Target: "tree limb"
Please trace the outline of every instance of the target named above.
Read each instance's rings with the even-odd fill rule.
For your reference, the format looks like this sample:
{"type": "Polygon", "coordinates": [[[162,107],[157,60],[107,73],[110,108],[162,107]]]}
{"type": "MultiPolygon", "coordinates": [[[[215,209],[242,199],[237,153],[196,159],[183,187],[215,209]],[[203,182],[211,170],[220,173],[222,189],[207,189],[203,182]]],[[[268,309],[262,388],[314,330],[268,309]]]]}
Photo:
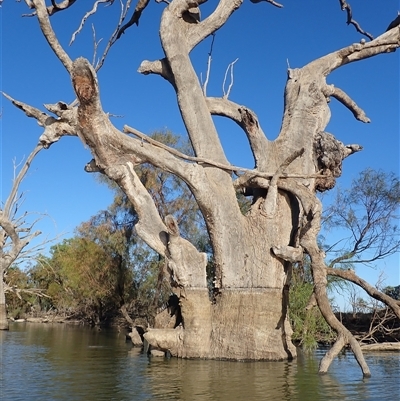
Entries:
{"type": "Polygon", "coordinates": [[[359,286],[365,290],[370,296],[384,303],[390,307],[400,320],[400,301],[397,301],[385,294],[380,291],[355,274],[354,270],[346,270],[331,268],[327,267],[326,270],[328,275],[336,276],[351,282],[359,286]]]}
{"type": "Polygon", "coordinates": [[[11,209],[15,204],[17,199],[17,195],[21,183],[30,167],[31,164],[36,155],[43,149],[43,145],[37,145],[33,151],[30,154],[24,163],[17,176],[14,180],[12,188],[10,194],[7,199],[5,204],[3,214],[4,212],[4,218],[9,219],[11,215],[11,209]]]}
{"type": "Polygon", "coordinates": [[[208,108],[211,114],[222,116],[232,119],[236,123],[244,130],[248,139],[255,161],[255,167],[261,171],[265,171],[266,167],[268,151],[270,144],[263,131],[256,115],[253,111],[244,106],[239,105],[227,99],[210,97],[206,98],[208,108]]]}
{"type": "Polygon", "coordinates": [[[41,30],[47,41],[54,52],[69,73],[71,73],[72,67],[72,62],[68,55],[64,50],[58,40],[51,26],[48,13],[45,4],[44,0],[32,0],[36,10],[37,16],[41,30]]]}
{"type": "Polygon", "coordinates": [[[138,26],[139,24],[139,20],[144,9],[148,6],[149,0],[138,0],[133,14],[130,20],[124,25],[119,29],[117,34],[116,39],[119,39],[126,29],[135,24],[138,26]]]}
{"type": "MultiPolygon", "coordinates": [[[[57,12],[65,10],[71,6],[77,1],[75,0],[63,0],[58,3],[55,2],[55,0],[51,0],[52,5],[47,7],[47,12],[49,16],[51,16],[57,12]]],[[[34,8],[33,1],[34,0],[25,0],[26,5],[31,9],[34,8]]],[[[28,16],[34,16],[38,13],[36,11],[31,14],[27,15],[28,16]]]]}
{"type": "MultiPolygon", "coordinates": [[[[233,12],[239,8],[243,2],[243,0],[220,0],[214,12],[209,17],[197,24],[191,24],[188,34],[188,39],[189,50],[193,49],[193,48],[207,37],[223,26],[233,12]]],[[[174,1],[182,12],[190,7],[190,0],[180,0],[179,3],[174,1]]]]}
{"type": "Polygon", "coordinates": [[[138,72],[144,75],[153,74],[159,75],[168,81],[175,87],[173,75],[169,66],[167,59],[163,58],[164,59],[152,61],[144,60],[138,68],[138,72]]]}
{"type": "Polygon", "coordinates": [[[283,5],[273,0],[250,0],[251,2],[257,4],[255,3],[259,3],[263,1],[267,2],[279,8],[283,8],[283,5]]]}
{"type": "Polygon", "coordinates": [[[332,96],[339,101],[351,111],[356,119],[365,123],[371,122],[369,118],[366,116],[364,111],[360,108],[358,106],[345,92],[338,88],[333,85],[327,85],[323,88],[323,92],[327,97],[332,96]]]}
{"type": "MultiPolygon", "coordinates": [[[[327,274],[324,259],[324,253],[320,250],[316,240],[320,229],[321,210],[322,210],[321,202],[315,197],[312,206],[312,211],[304,210],[304,216],[308,220],[300,235],[300,244],[310,256],[311,262],[311,267],[314,283],[314,292],[317,304],[322,314],[327,322],[338,335],[337,341],[321,360],[319,371],[322,374],[326,373],[332,361],[338,354],[345,344],[350,344],[352,350],[357,361],[360,366],[365,377],[372,376],[366,363],[359,344],[351,333],[336,317],[331,308],[326,290],[327,284],[327,274]]],[[[307,202],[307,199],[301,203],[307,202]]]]}
{"type": "Polygon", "coordinates": [[[352,17],[352,12],[350,4],[346,3],[348,2],[344,0],[339,0],[341,7],[342,11],[346,11],[347,15],[347,25],[351,24],[356,28],[357,32],[358,32],[372,40],[374,39],[372,35],[365,31],[361,28],[357,21],[355,21],[352,17]]]}
{"type": "Polygon", "coordinates": [[[8,100],[12,102],[13,106],[14,105],[25,113],[28,117],[32,117],[36,119],[38,121],[39,125],[44,126],[48,118],[52,118],[49,115],[36,108],[31,106],[27,104],[14,99],[10,96],[4,92],[1,92],[8,100]]]}
{"type": "Polygon", "coordinates": [[[277,206],[278,188],[278,180],[285,171],[288,166],[295,160],[300,157],[304,154],[304,148],[299,149],[301,150],[296,151],[291,155],[282,163],[274,174],[270,181],[267,195],[263,204],[262,210],[266,217],[270,218],[274,217],[277,206]]]}
{"type": "Polygon", "coordinates": [[[97,12],[98,5],[102,3],[111,3],[115,0],[97,0],[94,4],[91,10],[86,13],[83,17],[79,26],[77,30],[73,33],[69,43],[69,46],[71,46],[73,42],[74,42],[76,37],[81,31],[86,21],[89,17],[97,12]]]}
{"type": "Polygon", "coordinates": [[[372,41],[365,43],[356,43],[329,54],[311,62],[307,66],[310,68],[314,68],[322,74],[326,76],[336,69],[346,64],[358,61],[384,53],[389,53],[396,49],[400,46],[400,28],[396,29],[393,29],[381,35],[372,41]]]}

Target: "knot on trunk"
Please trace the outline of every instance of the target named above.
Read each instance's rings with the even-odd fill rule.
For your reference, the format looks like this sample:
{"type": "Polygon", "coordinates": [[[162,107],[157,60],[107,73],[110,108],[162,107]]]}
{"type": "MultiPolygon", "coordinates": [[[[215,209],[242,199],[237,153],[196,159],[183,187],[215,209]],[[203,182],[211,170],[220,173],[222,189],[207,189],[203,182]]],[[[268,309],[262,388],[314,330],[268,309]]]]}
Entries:
{"type": "Polygon", "coordinates": [[[98,89],[96,79],[96,75],[94,70],[90,63],[84,58],[81,57],[76,60],[73,63],[72,73],[71,76],[74,89],[81,104],[87,104],[93,102],[97,98],[98,94],[98,89]]]}
{"type": "Polygon", "coordinates": [[[362,150],[361,146],[356,144],[350,145],[345,145],[331,134],[326,132],[321,132],[316,135],[314,142],[314,152],[316,160],[317,169],[323,173],[324,178],[317,178],[315,184],[318,191],[323,192],[333,188],[336,182],[336,178],[341,176],[342,172],[342,163],[343,159],[356,152],[362,150]]]}
{"type": "Polygon", "coordinates": [[[175,219],[172,215],[167,215],[165,218],[165,222],[167,229],[169,235],[175,237],[176,237],[180,236],[180,232],[179,227],[175,219]]]}

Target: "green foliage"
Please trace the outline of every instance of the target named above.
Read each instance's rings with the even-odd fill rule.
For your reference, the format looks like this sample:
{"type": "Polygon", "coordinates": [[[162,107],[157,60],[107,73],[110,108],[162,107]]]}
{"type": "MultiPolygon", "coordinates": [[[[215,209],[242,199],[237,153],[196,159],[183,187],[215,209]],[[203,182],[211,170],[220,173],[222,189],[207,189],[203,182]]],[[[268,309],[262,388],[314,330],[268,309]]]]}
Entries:
{"type": "Polygon", "coordinates": [[[397,287],[391,286],[385,287],[383,290],[384,293],[389,296],[396,300],[400,300],[400,285],[396,286],[397,287]]]}
{"type": "Polygon", "coordinates": [[[307,307],[313,292],[313,284],[301,275],[295,270],[292,279],[289,295],[289,318],[291,322],[293,330],[292,339],[304,348],[302,349],[309,351],[315,349],[319,342],[329,343],[335,339],[335,334],[326,322],[317,306],[307,309],[307,307]]]}
{"type": "MultiPolygon", "coordinates": [[[[8,315],[15,319],[23,318],[30,310],[32,305],[35,301],[35,296],[28,294],[21,293],[19,296],[14,292],[10,291],[5,293],[8,315]]],[[[29,277],[26,273],[16,266],[12,266],[6,271],[5,281],[8,286],[12,288],[25,289],[30,288],[29,277]]]]}
{"type": "Polygon", "coordinates": [[[96,242],[86,238],[77,237],[66,240],[51,248],[51,258],[42,258],[30,273],[34,281],[47,290],[47,295],[51,297],[51,302],[46,306],[56,308],[59,312],[70,313],[87,319],[93,322],[98,322],[106,319],[115,308],[117,298],[118,274],[114,259],[96,242]]]}
{"type": "Polygon", "coordinates": [[[341,267],[345,264],[363,263],[367,264],[394,254],[400,250],[400,231],[398,225],[398,217],[400,202],[400,180],[393,174],[378,170],[366,169],[360,173],[358,177],[354,179],[349,189],[345,190],[338,189],[334,203],[326,208],[324,213],[323,226],[324,230],[341,229],[346,233],[343,239],[327,249],[332,256],[330,267],[341,267]]]}

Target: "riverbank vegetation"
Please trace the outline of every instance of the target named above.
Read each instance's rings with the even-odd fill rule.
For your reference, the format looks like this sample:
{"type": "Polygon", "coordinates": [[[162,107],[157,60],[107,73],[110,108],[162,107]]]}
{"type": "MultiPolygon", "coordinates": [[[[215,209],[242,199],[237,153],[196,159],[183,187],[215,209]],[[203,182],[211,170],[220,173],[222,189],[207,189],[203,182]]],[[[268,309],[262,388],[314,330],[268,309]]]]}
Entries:
{"type": "MultiPolygon", "coordinates": [[[[109,186],[115,195],[111,205],[77,227],[74,236],[52,246],[48,255],[39,255],[27,270],[22,270],[15,266],[8,270],[6,279],[7,287],[11,289],[6,295],[10,319],[28,318],[41,321],[77,321],[92,325],[116,325],[128,328],[154,326],[156,314],[167,307],[172,290],[165,273],[165,260],[145,244],[135,233],[134,226],[137,221],[137,215],[127,196],[109,180],[99,177],[102,183],[109,186]]],[[[334,245],[321,244],[332,257],[329,265],[346,271],[360,263],[366,264],[385,257],[398,250],[393,224],[398,202],[398,181],[393,175],[367,169],[354,181],[350,190],[339,190],[333,204],[327,205],[325,223],[331,229],[339,227],[342,231],[343,239],[334,245]]],[[[212,290],[213,271],[212,252],[202,218],[190,192],[182,183],[166,173],[148,166],[143,166],[138,169],[138,174],[151,188],[150,192],[157,205],[160,214],[167,215],[171,210],[178,214],[179,223],[185,236],[208,254],[208,279],[212,290]]],[[[293,331],[293,341],[307,350],[312,350],[319,344],[330,344],[336,340],[336,334],[326,322],[315,303],[310,262],[307,258],[293,265],[289,295],[289,316],[293,331]]],[[[336,311],[337,318],[362,342],[367,344],[386,341],[400,341],[400,323],[391,310],[372,298],[368,301],[355,296],[355,291],[349,288],[349,301],[352,306],[352,312],[336,311]]],[[[152,136],[160,142],[185,148],[188,143],[183,143],[179,137],[169,132],[157,132],[152,136]]],[[[396,300],[400,300],[399,287],[383,287],[381,282],[379,289],[396,300]]],[[[331,276],[328,288],[342,287],[348,284],[339,276],[331,276]]],[[[244,215],[250,206],[245,199],[238,196],[244,215]]],[[[327,240],[321,236],[321,241],[327,240]]]]}

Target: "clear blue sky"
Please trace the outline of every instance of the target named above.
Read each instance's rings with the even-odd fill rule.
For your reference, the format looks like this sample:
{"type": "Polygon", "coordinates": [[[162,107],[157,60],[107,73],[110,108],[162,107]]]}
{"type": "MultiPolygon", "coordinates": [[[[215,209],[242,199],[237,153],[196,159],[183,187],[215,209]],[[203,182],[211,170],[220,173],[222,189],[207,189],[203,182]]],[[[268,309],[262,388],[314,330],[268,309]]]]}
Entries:
{"type": "MultiPolygon", "coordinates": [[[[284,88],[288,61],[291,68],[301,67],[316,58],[360,40],[362,36],[351,26],[346,25],[346,17],[337,0],[282,0],[285,8],[278,9],[266,3],[254,4],[247,0],[243,6],[216,35],[208,94],[214,96],[222,96],[222,82],[227,65],[238,58],[234,68],[234,85],[229,99],[254,109],[268,138],[274,138],[279,130],[282,116],[284,88]]],[[[343,67],[328,77],[328,82],[346,91],[366,112],[373,122],[367,125],[355,120],[352,114],[335,100],[331,101],[332,119],[326,130],[345,143],[360,143],[365,149],[346,160],[340,184],[345,186],[366,167],[399,173],[399,51],[343,67]]],[[[131,27],[113,47],[99,75],[102,102],[105,111],[120,116],[112,120],[119,129],[126,123],[146,133],[167,128],[178,134],[186,134],[175,101],[173,89],[159,76],[142,76],[136,72],[141,61],[157,59],[163,56],[158,37],[159,18],[164,5],[152,1],[141,18],[139,27],[131,27]]],[[[76,137],[66,137],[38,155],[23,185],[23,190],[27,191],[24,209],[50,215],[37,226],[50,237],[62,232],[71,237],[75,227],[111,202],[112,195],[107,188],[98,184],[92,175],[84,172],[83,167],[92,157],[76,137]]],[[[20,17],[29,11],[24,2],[5,0],[0,8],[1,24],[1,89],[13,97],[42,109],[42,103],[69,102],[74,99],[70,78],[43,38],[35,17],[20,17]]],[[[67,46],[72,34],[78,27],[82,17],[91,7],[92,1],[79,1],[70,10],[54,15],[51,21],[60,41],[72,59],[82,55],[91,61],[93,54],[93,36],[91,24],[95,26],[97,39],[103,38],[98,49],[101,53],[117,21],[120,6],[117,0],[112,7],[99,6],[98,13],[87,21],[87,25],[71,47],[67,46]]],[[[13,157],[19,161],[28,155],[37,142],[42,129],[2,97],[1,140],[1,199],[5,200],[11,185],[13,157]]],[[[363,28],[375,36],[383,33],[400,8],[399,0],[374,1],[352,0],[353,15],[363,28]]],[[[217,118],[217,124],[227,154],[232,164],[248,167],[254,166],[244,134],[232,123],[217,118]]],[[[360,268],[357,273],[374,284],[381,269],[385,270],[388,285],[399,285],[399,261],[397,256],[373,269],[360,268]]],[[[193,51],[192,58],[196,71],[204,76],[211,37],[193,51]]],[[[210,2],[202,8],[205,16],[215,2],[210,2]]]]}

